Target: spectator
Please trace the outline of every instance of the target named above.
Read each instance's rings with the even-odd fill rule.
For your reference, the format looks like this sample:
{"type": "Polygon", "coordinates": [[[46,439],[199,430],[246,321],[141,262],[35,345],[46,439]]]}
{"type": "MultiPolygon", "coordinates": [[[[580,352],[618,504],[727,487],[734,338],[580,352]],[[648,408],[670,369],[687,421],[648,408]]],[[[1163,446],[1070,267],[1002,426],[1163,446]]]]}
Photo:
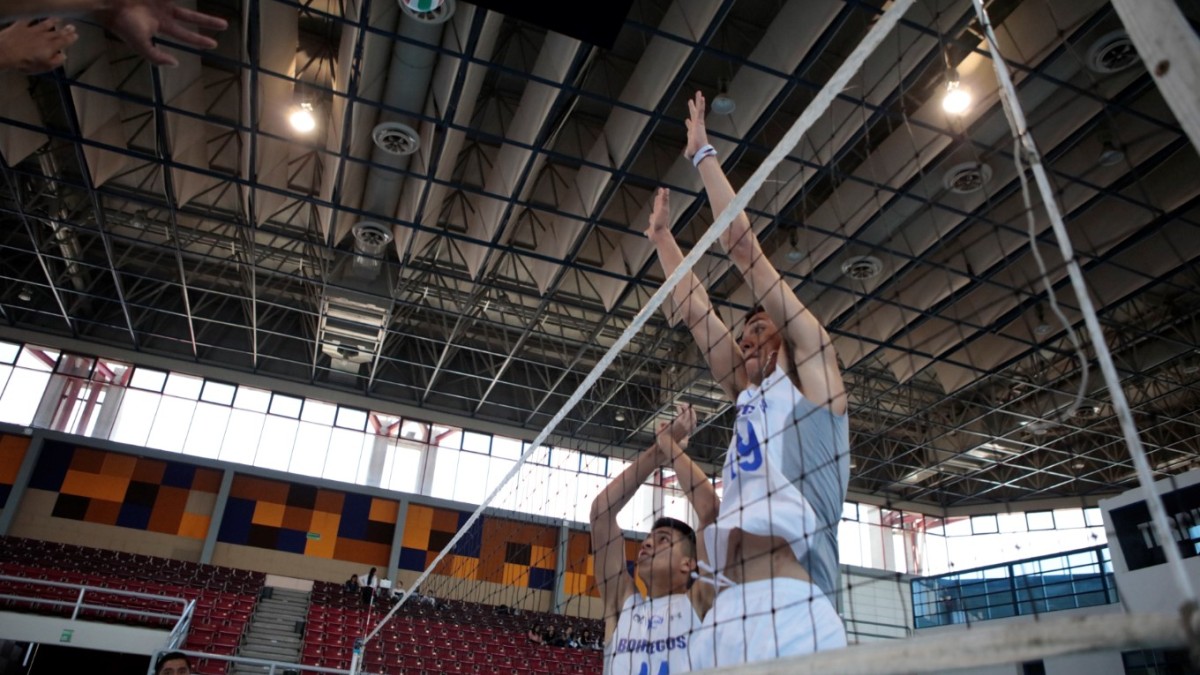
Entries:
{"type": "Polygon", "coordinates": [[[59,19],[51,18],[38,21],[19,20],[0,31],[0,71],[13,70],[26,75],[33,75],[50,71],[63,65],[66,60],[65,49],[75,43],[78,37],[75,27],[70,25],[62,25],[59,19]]]}
{"type": "Polygon", "coordinates": [[[377,569],[373,566],[367,574],[361,575],[358,579],[361,594],[362,604],[366,605],[370,605],[375,587],[378,585],[377,569]]]}
{"type": "Polygon", "coordinates": [[[580,648],[580,642],[573,626],[567,626],[562,639],[564,646],[572,648],[580,648]]]}
{"type": "MultiPolygon", "coordinates": [[[[157,36],[166,36],[185,45],[200,49],[211,49],[217,46],[215,39],[200,34],[199,29],[224,30],[228,25],[224,19],[178,6],[173,0],[5,0],[0,6],[0,21],[69,14],[74,15],[91,14],[98,22],[125,42],[134,50],[156,66],[178,66],[176,58],[153,43],[157,36]]],[[[62,45],[58,51],[69,45],[62,45]]]]}
{"type": "Polygon", "coordinates": [[[168,652],[159,657],[155,665],[154,671],[155,675],[188,675],[192,672],[190,659],[185,655],[179,652],[168,652]]]}
{"type": "Polygon", "coordinates": [[[546,644],[544,637],[544,631],[542,625],[538,625],[530,628],[527,633],[527,637],[532,643],[540,645],[546,644]]]}
{"type": "Polygon", "coordinates": [[[357,594],[359,590],[359,581],[357,575],[352,575],[344,584],[344,590],[348,593],[353,594],[357,594]]]}

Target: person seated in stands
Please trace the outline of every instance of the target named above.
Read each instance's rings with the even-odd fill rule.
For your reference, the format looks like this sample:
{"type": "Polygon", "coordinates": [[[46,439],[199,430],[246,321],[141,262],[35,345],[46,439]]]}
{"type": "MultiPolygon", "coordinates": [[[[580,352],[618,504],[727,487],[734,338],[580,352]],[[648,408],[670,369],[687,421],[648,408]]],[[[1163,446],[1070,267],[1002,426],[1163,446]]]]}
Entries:
{"type": "Polygon", "coordinates": [[[551,626],[547,630],[543,636],[543,643],[552,647],[562,647],[566,644],[565,640],[555,627],[551,626]]]}
{"type": "Polygon", "coordinates": [[[541,645],[545,644],[543,627],[540,624],[530,628],[527,633],[527,638],[535,644],[541,645]]]}
{"type": "Polygon", "coordinates": [[[348,593],[357,594],[359,590],[359,579],[357,575],[352,575],[343,585],[344,590],[348,593]]]}
{"type": "Polygon", "coordinates": [[[582,635],[581,644],[581,648],[596,651],[603,651],[603,646],[599,638],[590,630],[584,630],[582,635]]]}
{"type": "Polygon", "coordinates": [[[562,639],[564,646],[571,648],[580,648],[580,642],[573,626],[567,626],[562,639]]]}
{"type": "Polygon", "coordinates": [[[168,652],[159,657],[155,665],[154,671],[155,675],[188,675],[192,672],[190,659],[184,654],[180,652],[168,652]]]}

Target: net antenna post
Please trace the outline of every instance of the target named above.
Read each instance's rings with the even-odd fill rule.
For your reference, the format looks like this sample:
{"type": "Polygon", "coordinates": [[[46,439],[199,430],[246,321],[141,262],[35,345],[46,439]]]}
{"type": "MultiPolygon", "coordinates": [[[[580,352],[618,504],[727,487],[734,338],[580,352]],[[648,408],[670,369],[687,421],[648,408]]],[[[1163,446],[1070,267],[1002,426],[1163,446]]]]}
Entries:
{"type": "Polygon", "coordinates": [[[1200,40],[1175,0],[1111,0],[1141,59],[1145,63],[1164,99],[1184,130],[1195,149],[1200,150],[1200,100],[1195,93],[1200,90],[1200,40]]]}
{"type": "MultiPolygon", "coordinates": [[[[519,471],[529,457],[541,449],[547,439],[594,385],[622,351],[654,314],[682,279],[730,226],[736,216],[748,207],[751,200],[777,167],[791,152],[816,121],[826,112],[834,99],[841,95],[868,57],[873,53],[912,6],[916,0],[896,0],[886,10],[813,99],[801,115],[736,194],[731,202],[696,243],[677,268],[648,300],[623,332],[593,368],[562,407],[530,444],[528,448],[415,581],[411,585],[409,591],[420,586],[478,520],[489,505],[519,471]]],[[[407,591],[387,614],[364,638],[367,643],[386,625],[410,596],[407,591]]]]}
{"type": "MultiPolygon", "coordinates": [[[[983,28],[1000,88],[999,95],[1014,138],[1020,147],[1014,154],[1018,175],[1024,182],[1025,170],[1021,160],[1028,162],[1061,253],[1104,379],[1112,398],[1112,404],[1134,463],[1139,482],[1148,495],[1145,501],[1150,511],[1153,531],[1160,541],[1182,600],[1180,609],[1197,603],[1197,596],[1185,569],[1178,547],[1168,545],[1175,540],[1126,397],[1120,383],[1110,351],[1098,320],[1097,314],[1063,220],[1061,211],[1037,146],[1031,134],[988,15],[982,0],[971,0],[983,28]]],[[[1200,62],[1199,57],[1191,63],[1193,79],[1200,62]]],[[[1138,0],[1136,13],[1143,12],[1145,6],[1138,0]]],[[[1191,104],[1200,112],[1200,102],[1191,104]]],[[[1193,80],[1191,86],[1200,86],[1193,80]]]]}

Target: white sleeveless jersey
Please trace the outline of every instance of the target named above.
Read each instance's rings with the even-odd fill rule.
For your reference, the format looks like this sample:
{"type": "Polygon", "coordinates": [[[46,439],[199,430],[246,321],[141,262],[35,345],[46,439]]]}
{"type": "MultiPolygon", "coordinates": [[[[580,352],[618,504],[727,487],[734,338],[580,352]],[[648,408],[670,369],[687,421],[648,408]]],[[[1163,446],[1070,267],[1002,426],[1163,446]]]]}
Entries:
{"type": "Polygon", "coordinates": [[[808,402],[781,369],[777,368],[757,387],[749,387],[738,395],[734,433],[722,472],[723,493],[716,523],[706,528],[704,534],[708,555],[716,571],[723,571],[727,561],[729,534],[736,528],[755,535],[781,537],[788,541],[797,560],[805,563],[818,528],[818,520],[814,508],[798,486],[800,482],[793,474],[802,473],[802,441],[804,435],[829,437],[830,431],[812,426],[826,427],[831,413],[808,402]]]}
{"type": "Polygon", "coordinates": [[[688,653],[688,647],[693,631],[700,627],[701,621],[695,612],[688,594],[676,594],[655,598],[643,598],[639,593],[632,593],[623,604],[616,628],[605,651],[604,675],[671,675],[690,671],[688,653]]]}

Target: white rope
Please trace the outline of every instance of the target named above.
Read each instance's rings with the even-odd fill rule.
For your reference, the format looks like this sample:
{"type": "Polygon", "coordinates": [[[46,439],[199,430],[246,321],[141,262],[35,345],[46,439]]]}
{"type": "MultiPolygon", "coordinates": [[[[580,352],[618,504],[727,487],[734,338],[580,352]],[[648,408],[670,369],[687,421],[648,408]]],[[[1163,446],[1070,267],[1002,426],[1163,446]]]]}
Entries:
{"type": "Polygon", "coordinates": [[[744,210],[769,176],[794,148],[819,117],[825,113],[833,101],[846,87],[865,61],[913,4],[915,0],[897,0],[884,12],[767,157],[675,270],[651,297],[560,410],[547,424],[500,482],[478,507],[427,568],[409,587],[395,606],[363,640],[368,643],[400,608],[413,590],[423,582],[477,520],[501,490],[579,402],[655,312],[675,287],[719,237],[728,229],[734,218],[744,210]]]}
{"type": "MultiPolygon", "coordinates": [[[[982,0],[972,0],[977,15],[984,29],[1000,87],[1000,98],[1014,137],[1020,142],[1040,193],[1063,258],[1103,375],[1113,400],[1113,406],[1134,464],[1139,481],[1146,495],[1145,501],[1151,514],[1152,524],[1180,592],[1182,601],[1195,603],[1197,598],[1172,535],[1161,499],[1156,489],[1154,478],[1118,376],[1085,281],[1078,263],[1056,199],[1036,144],[1030,133],[1018,98],[982,0]]],[[[1016,158],[1018,172],[1023,173],[1019,151],[1016,158]]]]}

